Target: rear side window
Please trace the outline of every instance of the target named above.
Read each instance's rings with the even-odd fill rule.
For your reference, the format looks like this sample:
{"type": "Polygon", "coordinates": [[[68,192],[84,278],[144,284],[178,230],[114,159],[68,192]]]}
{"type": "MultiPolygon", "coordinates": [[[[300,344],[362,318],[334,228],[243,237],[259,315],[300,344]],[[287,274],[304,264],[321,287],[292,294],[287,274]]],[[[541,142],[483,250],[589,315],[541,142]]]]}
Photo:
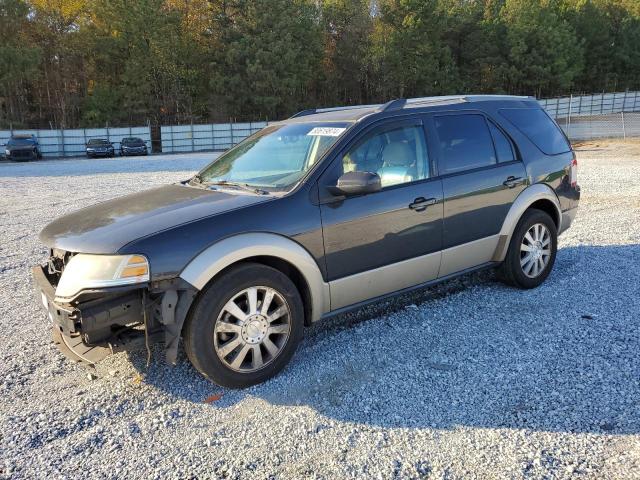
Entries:
{"type": "Polygon", "coordinates": [[[513,161],[515,160],[515,156],[514,151],[512,145],[510,141],[505,135],[496,125],[489,121],[489,127],[494,140],[494,144],[496,149],[498,160],[501,163],[513,161]]]}
{"type": "Polygon", "coordinates": [[[564,135],[556,125],[542,109],[535,108],[531,109],[517,108],[519,109],[500,109],[500,114],[506,118],[520,130],[524,134],[543,152],[548,155],[554,155],[570,151],[571,148],[564,135]]]}
{"type": "Polygon", "coordinates": [[[442,158],[440,168],[440,174],[443,175],[492,165],[496,163],[496,157],[493,142],[485,119],[482,115],[474,114],[436,116],[434,120],[442,158]]]}

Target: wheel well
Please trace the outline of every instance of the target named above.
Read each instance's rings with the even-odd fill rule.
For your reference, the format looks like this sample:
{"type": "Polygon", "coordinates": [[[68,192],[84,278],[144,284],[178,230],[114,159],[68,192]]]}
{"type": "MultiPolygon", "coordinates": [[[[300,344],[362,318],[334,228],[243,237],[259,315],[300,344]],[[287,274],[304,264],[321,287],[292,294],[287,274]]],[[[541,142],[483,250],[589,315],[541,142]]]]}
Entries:
{"type": "Polygon", "coordinates": [[[302,299],[304,310],[304,322],[306,326],[311,326],[311,309],[312,303],[310,289],[304,277],[298,269],[292,264],[278,257],[268,256],[255,256],[242,259],[227,266],[211,278],[207,284],[207,286],[214,282],[216,279],[237,265],[244,263],[259,263],[274,268],[278,270],[290,278],[298,290],[302,299]]]}
{"type": "Polygon", "coordinates": [[[543,211],[549,215],[553,220],[555,224],[558,229],[560,228],[560,220],[558,212],[555,206],[552,201],[545,199],[541,199],[532,203],[527,209],[537,209],[543,211]]]}

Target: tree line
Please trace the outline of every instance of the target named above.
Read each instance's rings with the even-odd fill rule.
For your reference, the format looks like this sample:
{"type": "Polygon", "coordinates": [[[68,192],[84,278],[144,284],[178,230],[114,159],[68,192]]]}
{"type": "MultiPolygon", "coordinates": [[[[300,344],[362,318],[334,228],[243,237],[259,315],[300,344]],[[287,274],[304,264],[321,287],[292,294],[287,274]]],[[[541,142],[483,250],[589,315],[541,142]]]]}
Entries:
{"type": "Polygon", "coordinates": [[[640,1],[634,0],[100,0],[0,0],[0,128],[53,127],[58,128],[223,121],[277,119],[310,107],[384,102],[393,98],[464,93],[506,93],[546,97],[581,92],[597,92],[640,88],[640,1]]]}

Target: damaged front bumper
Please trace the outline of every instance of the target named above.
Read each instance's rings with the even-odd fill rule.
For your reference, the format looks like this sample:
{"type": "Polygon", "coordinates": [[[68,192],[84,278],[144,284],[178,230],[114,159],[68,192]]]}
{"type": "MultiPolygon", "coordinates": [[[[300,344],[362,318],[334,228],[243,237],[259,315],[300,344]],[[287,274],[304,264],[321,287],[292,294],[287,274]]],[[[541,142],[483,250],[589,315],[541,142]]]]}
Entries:
{"type": "Polygon", "coordinates": [[[53,329],[53,341],[65,356],[78,363],[93,365],[112,353],[135,350],[161,341],[165,342],[167,361],[175,363],[177,355],[177,348],[182,327],[190,306],[197,292],[192,286],[181,280],[169,280],[150,284],[87,290],[83,291],[68,303],[56,301],[54,280],[47,273],[47,267],[37,266],[32,269],[38,296],[47,313],[53,329]]]}

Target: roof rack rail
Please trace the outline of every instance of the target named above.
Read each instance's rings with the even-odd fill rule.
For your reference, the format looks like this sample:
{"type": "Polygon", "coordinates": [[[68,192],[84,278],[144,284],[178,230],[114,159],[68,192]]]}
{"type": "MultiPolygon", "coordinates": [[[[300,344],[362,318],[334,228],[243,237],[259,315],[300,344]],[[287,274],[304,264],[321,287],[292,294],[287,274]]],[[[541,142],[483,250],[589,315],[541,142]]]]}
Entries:
{"type": "Polygon", "coordinates": [[[399,110],[409,106],[427,104],[450,103],[456,103],[468,101],[466,97],[462,96],[441,96],[439,97],[422,97],[405,99],[401,98],[390,101],[384,104],[378,111],[381,112],[386,111],[399,110]]]}
{"type": "Polygon", "coordinates": [[[349,106],[333,107],[329,107],[313,109],[309,109],[298,112],[289,118],[294,118],[320,113],[338,111],[357,109],[372,108],[381,106],[376,104],[377,105],[357,105],[349,106]]]}
{"type": "Polygon", "coordinates": [[[438,96],[410,98],[408,99],[400,98],[392,100],[383,104],[343,106],[303,110],[288,118],[295,118],[319,113],[358,109],[374,109],[378,112],[391,111],[411,107],[417,107],[424,105],[450,104],[480,101],[506,99],[530,99],[534,97],[505,95],[460,95],[438,96]]]}
{"type": "Polygon", "coordinates": [[[408,99],[406,103],[410,105],[432,104],[445,103],[458,103],[467,102],[468,100],[467,96],[455,95],[450,96],[423,97],[421,97],[408,99]]]}
{"type": "Polygon", "coordinates": [[[383,106],[377,110],[381,112],[387,111],[403,109],[404,107],[407,102],[407,100],[403,98],[398,98],[400,99],[395,99],[388,102],[383,105],[381,105],[383,106]]]}
{"type": "Polygon", "coordinates": [[[309,115],[316,113],[316,109],[305,109],[307,110],[300,111],[289,117],[290,119],[304,116],[309,115]]]}

